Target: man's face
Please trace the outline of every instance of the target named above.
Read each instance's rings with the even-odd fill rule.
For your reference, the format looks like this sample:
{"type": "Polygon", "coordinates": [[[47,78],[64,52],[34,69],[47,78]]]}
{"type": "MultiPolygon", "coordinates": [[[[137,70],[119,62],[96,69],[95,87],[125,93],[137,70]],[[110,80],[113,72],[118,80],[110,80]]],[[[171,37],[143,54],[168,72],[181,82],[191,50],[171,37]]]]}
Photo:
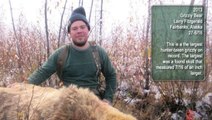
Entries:
{"type": "Polygon", "coordinates": [[[88,35],[89,31],[87,26],[86,25],[83,21],[75,21],[70,27],[70,31],[69,33],[72,39],[73,43],[77,46],[82,47],[80,46],[84,46],[88,39],[88,35]]]}

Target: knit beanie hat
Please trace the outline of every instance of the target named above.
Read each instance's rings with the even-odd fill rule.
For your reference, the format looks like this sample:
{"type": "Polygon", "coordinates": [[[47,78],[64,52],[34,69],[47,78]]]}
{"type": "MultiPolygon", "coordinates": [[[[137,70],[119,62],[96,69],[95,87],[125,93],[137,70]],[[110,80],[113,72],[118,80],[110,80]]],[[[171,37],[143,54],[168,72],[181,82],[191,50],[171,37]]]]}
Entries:
{"type": "Polygon", "coordinates": [[[70,24],[69,22],[68,28],[68,32],[70,32],[70,27],[72,23],[78,20],[81,20],[87,25],[88,29],[89,30],[90,30],[90,26],[88,20],[86,19],[86,15],[85,11],[83,7],[79,7],[77,8],[73,11],[69,20],[70,24]]]}

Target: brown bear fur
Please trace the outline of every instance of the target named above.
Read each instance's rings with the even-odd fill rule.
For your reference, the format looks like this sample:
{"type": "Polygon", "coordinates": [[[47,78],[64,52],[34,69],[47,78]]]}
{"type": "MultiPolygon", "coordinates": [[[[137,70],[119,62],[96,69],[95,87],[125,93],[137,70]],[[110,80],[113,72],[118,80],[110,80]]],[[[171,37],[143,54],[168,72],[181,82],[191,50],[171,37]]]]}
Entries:
{"type": "Polygon", "coordinates": [[[132,116],[121,112],[115,108],[100,100],[91,92],[87,89],[78,88],[75,86],[71,86],[67,88],[62,88],[58,90],[53,88],[47,87],[41,87],[28,84],[20,84],[16,83],[10,88],[4,88],[0,87],[0,119],[11,120],[26,120],[24,119],[33,120],[137,120],[132,116]]]}

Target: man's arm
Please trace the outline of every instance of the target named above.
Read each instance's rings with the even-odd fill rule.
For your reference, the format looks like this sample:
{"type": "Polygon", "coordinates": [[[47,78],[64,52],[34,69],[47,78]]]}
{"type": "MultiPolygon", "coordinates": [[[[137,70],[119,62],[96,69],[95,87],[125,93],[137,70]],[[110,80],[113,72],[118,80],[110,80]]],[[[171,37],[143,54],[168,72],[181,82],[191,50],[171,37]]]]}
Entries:
{"type": "Polygon", "coordinates": [[[58,50],[54,52],[42,66],[41,66],[30,75],[28,79],[29,83],[32,84],[38,85],[45,81],[46,80],[53,74],[56,72],[56,63],[58,54],[58,50]]]}
{"type": "Polygon", "coordinates": [[[106,83],[106,87],[104,97],[103,99],[105,99],[111,102],[112,104],[114,93],[115,95],[116,87],[116,81],[117,83],[116,77],[116,73],[114,68],[107,54],[104,50],[100,48],[100,54],[102,66],[102,72],[105,78],[106,83]]]}

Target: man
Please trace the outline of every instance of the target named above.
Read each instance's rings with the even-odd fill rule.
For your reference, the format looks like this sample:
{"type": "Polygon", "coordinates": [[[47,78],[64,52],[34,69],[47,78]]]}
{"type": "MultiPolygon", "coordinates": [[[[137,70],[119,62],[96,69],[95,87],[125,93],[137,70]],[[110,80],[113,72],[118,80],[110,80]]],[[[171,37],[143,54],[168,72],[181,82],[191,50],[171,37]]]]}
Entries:
{"type": "MultiPolygon", "coordinates": [[[[68,54],[64,65],[63,68],[61,76],[59,76],[63,82],[64,86],[69,86],[70,84],[74,84],[80,87],[83,87],[88,88],[93,91],[98,91],[98,78],[96,74],[97,70],[95,60],[92,54],[92,47],[89,43],[88,40],[90,28],[90,26],[86,18],[86,14],[84,8],[82,7],[78,7],[80,8],[75,9],[72,14],[69,20],[68,31],[68,33],[71,39],[71,42],[68,49],[68,54]]],[[[103,74],[105,78],[106,83],[106,87],[105,92],[102,98],[104,102],[112,103],[114,92],[115,94],[116,82],[116,73],[105,50],[99,46],[96,46],[98,51],[101,65],[101,71],[103,74]]],[[[38,69],[28,78],[29,82],[29,83],[38,85],[45,81],[48,78],[57,71],[57,61],[59,57],[61,52],[63,51],[64,47],[61,47],[54,52],[42,66],[38,69]]],[[[99,94],[95,92],[95,93],[98,97],[99,94]]]]}

